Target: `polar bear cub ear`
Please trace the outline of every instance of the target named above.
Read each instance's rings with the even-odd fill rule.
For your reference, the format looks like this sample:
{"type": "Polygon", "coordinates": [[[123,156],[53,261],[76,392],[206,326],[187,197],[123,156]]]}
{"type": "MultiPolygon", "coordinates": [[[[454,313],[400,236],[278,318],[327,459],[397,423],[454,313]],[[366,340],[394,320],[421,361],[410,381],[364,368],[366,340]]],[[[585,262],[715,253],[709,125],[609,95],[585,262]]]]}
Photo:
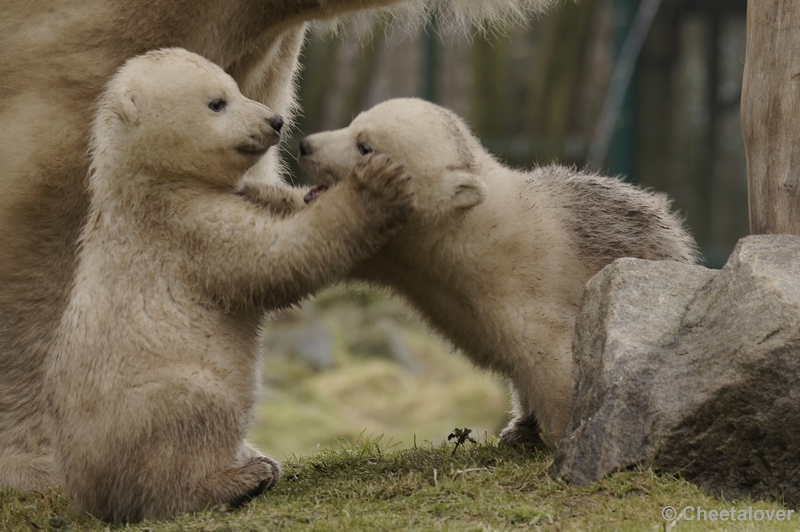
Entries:
{"type": "Polygon", "coordinates": [[[110,100],[111,104],[110,107],[112,111],[122,122],[134,125],[139,123],[139,111],[135,103],[133,91],[128,87],[120,87],[115,91],[113,96],[110,100]]]}
{"type": "Polygon", "coordinates": [[[446,197],[446,201],[452,208],[461,209],[468,209],[477,206],[485,200],[487,193],[487,189],[486,185],[479,175],[462,169],[446,170],[443,181],[444,192],[446,197]]]}

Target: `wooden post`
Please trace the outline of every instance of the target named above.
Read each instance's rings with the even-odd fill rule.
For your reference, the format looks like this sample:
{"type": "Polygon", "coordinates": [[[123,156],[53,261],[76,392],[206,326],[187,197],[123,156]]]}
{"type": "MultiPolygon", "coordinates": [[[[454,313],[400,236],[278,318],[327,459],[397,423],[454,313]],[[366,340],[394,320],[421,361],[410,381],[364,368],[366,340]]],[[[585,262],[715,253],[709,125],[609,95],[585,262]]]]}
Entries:
{"type": "Polygon", "coordinates": [[[778,233],[800,235],[800,0],[748,0],[747,15],[747,42],[742,97],[742,125],[747,161],[750,226],[751,234],[778,233]]]}

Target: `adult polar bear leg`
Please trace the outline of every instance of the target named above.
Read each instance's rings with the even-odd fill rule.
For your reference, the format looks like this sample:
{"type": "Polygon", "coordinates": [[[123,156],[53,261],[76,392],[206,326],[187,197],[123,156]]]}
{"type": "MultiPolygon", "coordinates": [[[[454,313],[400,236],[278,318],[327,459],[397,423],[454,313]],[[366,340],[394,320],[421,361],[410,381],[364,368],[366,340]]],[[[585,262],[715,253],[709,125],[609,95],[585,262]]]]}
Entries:
{"type": "Polygon", "coordinates": [[[42,366],[57,323],[63,311],[73,274],[75,245],[88,204],[86,194],[86,146],[95,95],[78,95],[71,91],[70,102],[63,96],[54,98],[36,82],[28,91],[15,83],[27,84],[23,73],[13,73],[14,59],[3,19],[0,23],[0,77],[5,91],[0,103],[0,486],[39,490],[54,482],[47,434],[41,412],[42,366]]]}

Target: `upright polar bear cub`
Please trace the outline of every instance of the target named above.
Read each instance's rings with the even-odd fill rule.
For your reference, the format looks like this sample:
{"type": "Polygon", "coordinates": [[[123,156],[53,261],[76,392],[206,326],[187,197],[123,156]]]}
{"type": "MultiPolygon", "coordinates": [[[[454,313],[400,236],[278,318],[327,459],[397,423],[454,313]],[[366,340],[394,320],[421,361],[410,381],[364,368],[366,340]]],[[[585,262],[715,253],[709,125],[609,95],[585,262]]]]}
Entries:
{"type": "Polygon", "coordinates": [[[442,108],[417,99],[397,99],[383,103],[360,115],[345,129],[312,135],[301,141],[300,164],[325,184],[342,181],[363,158],[373,153],[389,154],[403,162],[414,177],[419,208],[388,245],[375,256],[358,264],[349,277],[394,288],[406,297],[429,322],[479,366],[499,372],[510,380],[514,398],[514,418],[501,435],[507,442],[538,442],[540,427],[554,444],[564,436],[571,414],[571,339],[580,300],[586,281],[614,259],[622,257],[693,262],[697,256],[695,245],[677,216],[670,213],[667,198],[612,179],[556,166],[541,167],[525,173],[504,167],[488,154],[457,116],[442,108]]]}
{"type": "Polygon", "coordinates": [[[114,522],[169,517],[221,503],[236,505],[272,486],[279,477],[279,465],[244,442],[261,374],[256,334],[264,312],[291,304],[340,276],[385,242],[410,211],[414,199],[407,173],[378,156],[355,168],[344,185],[305,209],[302,191],[288,192],[282,187],[241,187],[243,175],[278,139],[283,119],[264,105],[242,97],[233,79],[209,61],[181,49],[165,49],[134,58],[121,68],[102,95],[93,129],[89,219],[82,234],[76,278],[57,333],[45,376],[46,402],[57,470],[76,508],[114,522]],[[287,215],[287,206],[304,208],[287,215]]]}

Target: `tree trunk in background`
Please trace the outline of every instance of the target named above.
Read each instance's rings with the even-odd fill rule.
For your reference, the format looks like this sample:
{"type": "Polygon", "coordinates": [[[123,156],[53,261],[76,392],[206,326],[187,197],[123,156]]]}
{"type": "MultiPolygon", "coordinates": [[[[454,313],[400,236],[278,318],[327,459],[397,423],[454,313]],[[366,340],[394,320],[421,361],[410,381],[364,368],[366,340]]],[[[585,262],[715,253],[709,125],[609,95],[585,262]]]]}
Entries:
{"type": "Polygon", "coordinates": [[[747,45],[742,96],[742,127],[747,158],[750,229],[752,234],[781,233],[800,235],[800,0],[749,0],[747,12],[747,45]]]}
{"type": "Polygon", "coordinates": [[[582,0],[578,3],[565,4],[558,14],[558,46],[554,49],[555,54],[551,61],[548,82],[548,103],[545,112],[545,125],[549,138],[566,139],[570,131],[576,94],[584,68],[583,59],[587,43],[594,0],[582,0]]]}
{"type": "Polygon", "coordinates": [[[547,142],[539,147],[541,160],[564,158],[563,146],[574,120],[575,97],[584,68],[583,60],[588,40],[594,0],[583,0],[579,3],[569,3],[537,23],[538,41],[535,45],[536,55],[528,76],[529,96],[526,101],[524,130],[532,137],[547,142]]]}
{"type": "Polygon", "coordinates": [[[318,131],[320,122],[322,118],[326,92],[335,73],[337,53],[341,43],[341,39],[327,35],[316,35],[312,33],[308,37],[304,51],[304,68],[302,74],[302,83],[300,93],[300,100],[303,111],[298,122],[298,130],[305,135],[318,131]]]}
{"type": "Polygon", "coordinates": [[[474,129],[479,136],[499,137],[508,132],[507,121],[507,116],[510,112],[505,104],[509,98],[509,49],[511,45],[509,38],[504,35],[477,35],[473,44],[471,61],[474,82],[472,100],[472,120],[474,129]]]}
{"type": "Polygon", "coordinates": [[[375,70],[376,63],[381,51],[385,46],[385,40],[386,18],[378,17],[371,27],[371,39],[366,43],[360,52],[361,56],[357,62],[352,85],[347,95],[343,110],[342,122],[347,124],[360,112],[366,109],[367,96],[375,70]]]}

